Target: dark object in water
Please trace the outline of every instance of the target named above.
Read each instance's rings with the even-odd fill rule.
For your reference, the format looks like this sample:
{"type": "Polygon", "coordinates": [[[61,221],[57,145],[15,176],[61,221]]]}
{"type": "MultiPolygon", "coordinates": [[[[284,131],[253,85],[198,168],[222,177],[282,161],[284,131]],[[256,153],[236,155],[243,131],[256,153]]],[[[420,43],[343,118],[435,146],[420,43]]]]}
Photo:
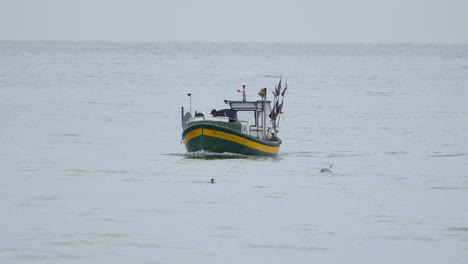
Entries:
{"type": "Polygon", "coordinates": [[[330,165],[329,168],[321,168],[320,172],[332,172],[331,169],[333,166],[334,165],[330,165]]]}
{"type": "Polygon", "coordinates": [[[210,182],[213,184],[215,183],[215,179],[212,178],[210,182]]]}

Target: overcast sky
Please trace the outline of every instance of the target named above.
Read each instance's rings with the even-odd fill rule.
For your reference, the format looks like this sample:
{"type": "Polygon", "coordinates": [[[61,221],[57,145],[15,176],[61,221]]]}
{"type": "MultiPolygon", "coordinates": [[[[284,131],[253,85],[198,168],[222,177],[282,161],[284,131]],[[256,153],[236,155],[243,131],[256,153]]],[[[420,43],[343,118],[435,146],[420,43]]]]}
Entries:
{"type": "Polygon", "coordinates": [[[378,43],[397,42],[432,43],[468,43],[468,0],[286,0],[45,0],[0,0],[0,40],[64,40],[79,41],[86,40],[109,41],[228,41],[333,43],[352,42],[378,43]]]}

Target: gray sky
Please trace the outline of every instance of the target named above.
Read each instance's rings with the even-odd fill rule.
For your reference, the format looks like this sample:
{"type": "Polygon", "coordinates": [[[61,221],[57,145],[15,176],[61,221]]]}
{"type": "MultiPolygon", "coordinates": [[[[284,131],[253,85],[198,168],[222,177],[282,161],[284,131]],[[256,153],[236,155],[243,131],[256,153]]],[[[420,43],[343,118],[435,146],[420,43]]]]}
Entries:
{"type": "Polygon", "coordinates": [[[89,40],[116,41],[234,41],[338,43],[345,42],[367,42],[468,43],[468,0],[294,0],[125,0],[0,0],[0,40],[70,40],[74,41],[89,40]]]}

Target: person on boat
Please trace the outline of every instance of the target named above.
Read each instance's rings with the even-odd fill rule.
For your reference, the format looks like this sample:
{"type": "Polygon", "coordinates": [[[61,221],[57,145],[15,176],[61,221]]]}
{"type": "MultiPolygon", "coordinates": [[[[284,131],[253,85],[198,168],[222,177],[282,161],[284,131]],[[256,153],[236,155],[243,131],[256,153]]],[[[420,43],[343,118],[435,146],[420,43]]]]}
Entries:
{"type": "Polygon", "coordinates": [[[217,112],[216,109],[212,109],[211,111],[211,115],[214,117],[217,116],[217,112]]]}

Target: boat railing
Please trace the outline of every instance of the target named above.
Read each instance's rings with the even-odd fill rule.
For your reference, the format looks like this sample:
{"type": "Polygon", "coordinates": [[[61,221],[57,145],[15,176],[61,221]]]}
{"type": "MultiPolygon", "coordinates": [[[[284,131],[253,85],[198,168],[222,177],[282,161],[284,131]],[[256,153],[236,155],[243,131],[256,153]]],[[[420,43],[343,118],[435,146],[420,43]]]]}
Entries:
{"type": "Polygon", "coordinates": [[[187,122],[187,123],[199,121],[214,121],[229,122],[229,118],[227,117],[220,116],[212,117],[198,116],[194,116],[196,117],[191,117],[187,122]]]}

